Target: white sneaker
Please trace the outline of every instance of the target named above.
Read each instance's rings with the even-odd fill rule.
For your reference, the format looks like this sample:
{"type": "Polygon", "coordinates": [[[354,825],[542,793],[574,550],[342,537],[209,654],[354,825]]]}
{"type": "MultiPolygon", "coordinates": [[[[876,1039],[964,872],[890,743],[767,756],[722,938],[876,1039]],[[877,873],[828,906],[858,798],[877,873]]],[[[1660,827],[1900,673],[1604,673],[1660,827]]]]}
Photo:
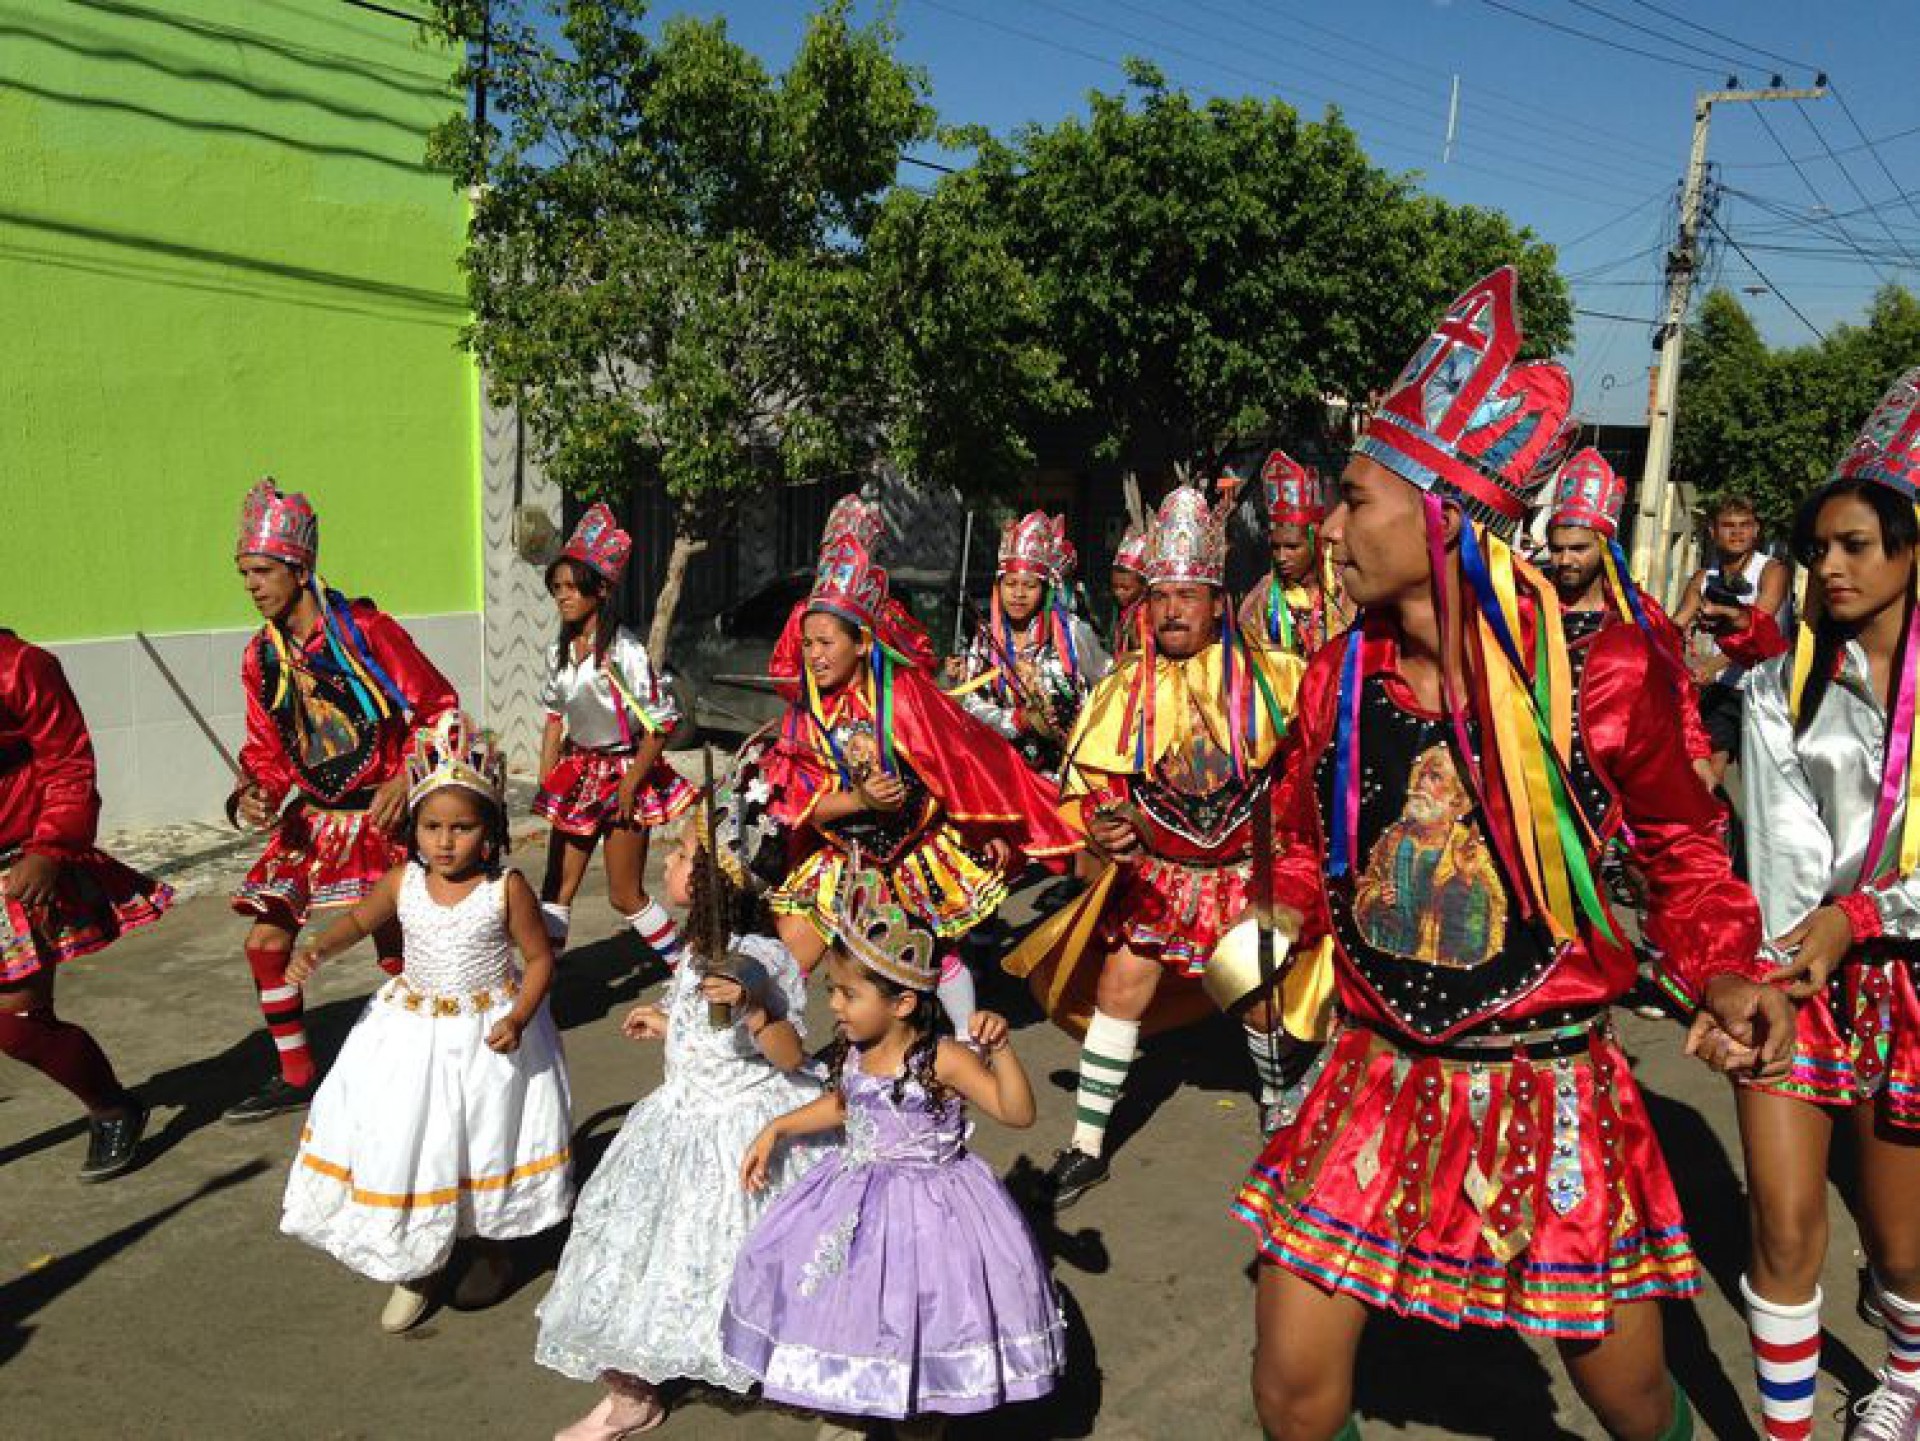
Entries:
{"type": "Polygon", "coordinates": [[[1856,1402],[1852,1409],[1856,1420],[1849,1441],[1920,1441],[1920,1391],[1911,1380],[1892,1378],[1884,1368],[1877,1374],[1881,1384],[1873,1391],[1856,1402]]]}

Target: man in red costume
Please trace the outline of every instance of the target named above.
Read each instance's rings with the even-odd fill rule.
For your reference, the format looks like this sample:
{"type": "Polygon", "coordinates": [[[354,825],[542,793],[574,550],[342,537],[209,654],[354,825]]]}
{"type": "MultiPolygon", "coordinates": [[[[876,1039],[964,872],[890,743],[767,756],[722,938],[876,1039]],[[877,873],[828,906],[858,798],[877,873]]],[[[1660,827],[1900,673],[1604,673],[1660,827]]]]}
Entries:
{"type": "Polygon", "coordinates": [[[1470,1322],[1554,1337],[1578,1389],[1610,1436],[1641,1441],[1692,1436],[1691,1409],[1666,1373],[1658,1298],[1691,1295],[1699,1276],[1651,1123],[1607,1017],[1636,970],[1593,881],[1597,852],[1617,832],[1649,880],[1648,933],[1701,1018],[1748,1047],[1761,1074],[1784,1072],[1794,1033],[1786,994],[1765,984],[1755,900],[1730,873],[1713,800],[1688,765],[1667,671],[1638,625],[1603,629],[1574,688],[1553,588],[1513,553],[1509,541],[1564,443],[1572,387],[1552,362],[1521,363],[1516,273],[1505,267],[1462,294],[1395,383],[1347,466],[1328,532],[1363,622],[1310,664],[1276,800],[1278,843],[1273,881],[1283,927],[1334,938],[1340,1024],[1294,1121],[1276,1134],[1244,1183],[1236,1209],[1260,1244],[1254,1394],[1264,1427],[1279,1441],[1351,1436],[1352,1367],[1370,1306],[1451,1327],[1470,1322]],[[1607,798],[1606,821],[1590,831],[1574,798],[1587,778],[1607,798]]]}
{"type": "Polygon", "coordinates": [[[56,658],[0,629],[0,1053],[38,1069],[73,1093],[88,1110],[90,1141],[80,1179],[102,1181],[132,1166],[147,1114],[140,1101],[122,1086],[102,1049],[86,1030],[55,1016],[55,970],[62,962],[98,951],[124,933],[153,923],[171,902],[169,889],[114,860],[94,846],[100,805],[92,746],[84,718],[56,658]]]}
{"type": "MultiPolygon", "coordinates": [[[[282,493],[267,479],[245,497],[235,565],[265,625],[246,647],[241,670],[247,713],[242,779],[227,802],[231,820],[274,835],[232,899],[235,911],[255,919],[244,946],[279,1063],[279,1073],[226,1112],[228,1122],[251,1122],[307,1105],[317,1079],[304,1028],[302,992],[285,977],[293,940],[314,910],[353,906],[406,854],[395,833],[405,817],[405,751],[410,734],[458,705],[454,690],[399,624],[365,600],[349,601],[317,577],[318,518],[304,495],[282,493]]],[[[374,935],[382,967],[397,973],[401,951],[397,925],[374,935]]]]}
{"type": "Polygon", "coordinates": [[[1243,598],[1238,619],[1242,633],[1255,643],[1309,658],[1351,622],[1350,609],[1331,581],[1325,561],[1322,525],[1327,511],[1319,473],[1278,449],[1271,452],[1261,471],[1268,514],[1271,561],[1270,575],[1243,598]]]}

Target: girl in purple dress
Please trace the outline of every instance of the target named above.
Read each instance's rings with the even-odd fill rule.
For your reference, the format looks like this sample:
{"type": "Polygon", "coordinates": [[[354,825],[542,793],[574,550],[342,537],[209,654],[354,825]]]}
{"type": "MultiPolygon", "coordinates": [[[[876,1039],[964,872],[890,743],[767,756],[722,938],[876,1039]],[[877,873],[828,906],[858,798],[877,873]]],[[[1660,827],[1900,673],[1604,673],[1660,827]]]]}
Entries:
{"type": "Polygon", "coordinates": [[[845,886],[830,963],[830,1002],[841,1038],[827,1053],[832,1083],[827,1095],[766,1125],[747,1152],[741,1178],[750,1190],[765,1186],[773,1153],[784,1141],[844,1126],[846,1142],[775,1203],[748,1238],[737,1263],[722,1329],[726,1355],[762,1381],[766,1398],[841,1415],[911,1420],[898,1434],[934,1438],[947,1414],[979,1413],[1049,1393],[1063,1365],[1064,1324],[1043,1258],[1013,1201],[990,1168],[966,1149],[965,1102],[1014,1128],[1031,1126],[1036,1111],[1028,1080],[1008,1043],[1004,1019],[977,1012],[970,1030],[976,1051],[943,1036],[944,1014],[933,998],[939,975],[932,936],[912,926],[881,875],[867,870],[845,886]]]}

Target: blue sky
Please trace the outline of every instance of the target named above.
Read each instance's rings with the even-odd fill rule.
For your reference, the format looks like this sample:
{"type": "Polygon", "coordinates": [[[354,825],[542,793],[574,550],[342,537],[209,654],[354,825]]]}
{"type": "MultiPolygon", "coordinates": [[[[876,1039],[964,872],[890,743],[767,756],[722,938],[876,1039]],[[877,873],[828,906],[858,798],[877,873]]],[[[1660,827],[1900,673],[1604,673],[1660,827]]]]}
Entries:
{"type": "MultiPolygon", "coordinates": [[[[1837,324],[1856,321],[1883,279],[1920,287],[1920,11],[1906,0],[1346,0],[898,0],[903,56],[927,70],[942,118],[1004,130],[1083,111],[1088,90],[1119,88],[1123,55],[1153,58],[1176,84],[1201,94],[1278,96],[1314,117],[1335,102],[1380,165],[1423,172],[1423,186],[1451,200],[1495,207],[1558,245],[1582,315],[1571,359],[1583,413],[1599,421],[1643,418],[1650,328],[1661,295],[1659,270],[1691,133],[1693,95],[1738,74],[1745,86],[1765,85],[1776,70],[1797,86],[1825,69],[1853,114],[1834,101],[1716,107],[1709,150],[1725,190],[1717,216],[1746,257],[1723,245],[1714,270],[1743,297],[1770,342],[1796,345],[1837,324]],[[1451,163],[1441,162],[1452,77],[1459,75],[1460,105],[1451,163]],[[1599,44],[1536,21],[1607,37],[1599,44]]],[[[811,7],[802,0],[659,6],[726,16],[732,33],[777,69],[790,58],[811,7]]]]}

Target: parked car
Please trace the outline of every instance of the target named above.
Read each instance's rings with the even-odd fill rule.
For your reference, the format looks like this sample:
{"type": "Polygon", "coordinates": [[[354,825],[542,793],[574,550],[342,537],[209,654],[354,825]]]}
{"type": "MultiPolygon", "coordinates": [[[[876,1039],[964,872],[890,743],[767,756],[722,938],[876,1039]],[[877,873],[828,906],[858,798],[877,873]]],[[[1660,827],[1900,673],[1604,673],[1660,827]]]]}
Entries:
{"type": "MultiPolygon", "coordinates": [[[[772,651],[793,607],[811,591],[813,570],[790,571],[751,592],[729,608],[702,621],[676,625],[672,643],[673,684],[684,714],[694,718],[701,732],[744,735],[779,717],[784,706],[766,673],[772,651]]],[[[890,571],[893,593],[930,629],[937,651],[944,655],[952,646],[953,573],[910,568],[890,571]]],[[[682,729],[691,738],[693,726],[682,729]]]]}

